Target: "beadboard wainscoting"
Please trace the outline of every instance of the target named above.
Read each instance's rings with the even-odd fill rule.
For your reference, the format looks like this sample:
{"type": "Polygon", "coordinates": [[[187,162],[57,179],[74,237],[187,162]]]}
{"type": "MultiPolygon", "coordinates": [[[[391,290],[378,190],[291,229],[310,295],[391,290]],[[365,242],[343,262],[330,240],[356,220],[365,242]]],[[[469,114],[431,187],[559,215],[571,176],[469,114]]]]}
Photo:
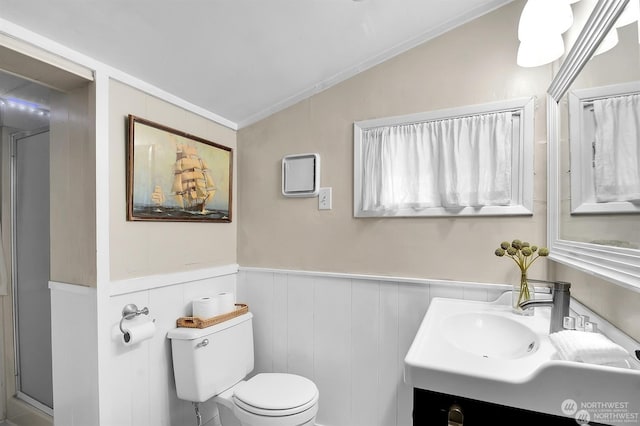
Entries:
{"type": "Polygon", "coordinates": [[[316,424],[324,426],[411,426],[412,389],[403,382],[403,360],[432,298],[444,297],[483,301],[494,300],[511,286],[471,283],[385,278],[343,274],[317,273],[249,268],[241,268],[238,276],[237,291],[238,302],[247,303],[254,316],[255,372],[287,372],[306,376],[316,383],[320,392],[319,411],[316,424]]]}
{"type": "MultiPolygon", "coordinates": [[[[189,425],[197,423],[193,405],[189,402],[177,399],[170,343],[167,337],[167,332],[176,327],[176,321],[179,317],[191,315],[191,302],[196,298],[215,295],[221,292],[236,292],[236,273],[204,278],[201,271],[193,271],[194,280],[190,281],[182,276],[173,286],[164,281],[162,287],[148,288],[130,293],[114,295],[110,298],[108,309],[110,331],[111,335],[110,352],[103,365],[110,372],[106,377],[108,383],[101,388],[110,390],[107,405],[101,417],[101,424],[112,426],[152,425],[157,426],[189,425]],[[135,303],[140,310],[147,306],[149,310],[148,320],[155,320],[156,331],[152,338],[131,346],[125,346],[122,342],[122,334],[119,329],[119,324],[123,307],[130,303],[135,303]]],[[[216,408],[213,401],[208,401],[200,406],[204,425],[219,425],[216,408]]],[[[122,282],[119,288],[126,287],[122,282]]]]}
{"type": "MultiPolygon", "coordinates": [[[[166,336],[168,331],[176,327],[177,318],[191,314],[191,302],[199,297],[215,295],[221,292],[236,292],[237,264],[219,267],[139,278],[111,283],[109,294],[102,298],[96,297],[96,288],[60,283],[50,283],[52,298],[52,318],[55,424],[69,426],[131,426],[138,425],[171,426],[197,424],[193,404],[177,399],[170,343],[166,336]],[[119,326],[124,305],[135,303],[140,310],[148,306],[149,316],[142,315],[140,320],[155,320],[155,333],[151,338],[126,347],[119,326]],[[99,347],[106,348],[99,354],[99,347]]],[[[213,401],[208,401],[200,406],[204,426],[220,426],[218,412],[213,401]]]]}
{"type": "MultiPolygon", "coordinates": [[[[50,281],[49,285],[51,297],[51,315],[53,398],[55,410],[54,425],[85,426],[99,425],[99,385],[97,379],[98,364],[97,311],[97,297],[95,288],[50,281]]],[[[19,424],[34,424],[29,422],[19,424]]]]}

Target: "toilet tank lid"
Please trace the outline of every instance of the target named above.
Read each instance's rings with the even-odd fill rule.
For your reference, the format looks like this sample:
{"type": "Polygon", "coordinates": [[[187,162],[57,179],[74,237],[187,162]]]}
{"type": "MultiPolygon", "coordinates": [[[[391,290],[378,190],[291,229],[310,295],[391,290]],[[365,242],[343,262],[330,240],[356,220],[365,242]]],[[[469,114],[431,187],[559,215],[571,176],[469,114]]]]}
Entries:
{"type": "Polygon", "coordinates": [[[193,328],[179,327],[168,331],[166,338],[180,340],[191,340],[201,338],[221,331],[239,324],[246,321],[251,320],[253,316],[251,312],[247,312],[247,313],[212,326],[200,329],[201,328],[193,328]]]}

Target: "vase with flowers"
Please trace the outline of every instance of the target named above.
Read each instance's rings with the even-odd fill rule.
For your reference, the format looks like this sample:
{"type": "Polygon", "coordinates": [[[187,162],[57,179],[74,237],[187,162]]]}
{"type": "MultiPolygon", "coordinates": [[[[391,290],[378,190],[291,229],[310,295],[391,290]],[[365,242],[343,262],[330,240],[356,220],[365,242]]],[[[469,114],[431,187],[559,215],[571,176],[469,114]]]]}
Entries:
{"type": "Polygon", "coordinates": [[[516,239],[510,243],[506,241],[501,243],[499,248],[495,250],[495,255],[499,257],[507,257],[512,259],[520,269],[520,279],[519,283],[514,283],[512,294],[512,307],[514,312],[523,315],[532,315],[534,310],[522,310],[519,306],[522,302],[533,299],[535,294],[535,289],[529,282],[527,278],[528,270],[535,261],[541,257],[545,257],[549,255],[549,250],[545,247],[539,248],[526,242],[516,239]]]}

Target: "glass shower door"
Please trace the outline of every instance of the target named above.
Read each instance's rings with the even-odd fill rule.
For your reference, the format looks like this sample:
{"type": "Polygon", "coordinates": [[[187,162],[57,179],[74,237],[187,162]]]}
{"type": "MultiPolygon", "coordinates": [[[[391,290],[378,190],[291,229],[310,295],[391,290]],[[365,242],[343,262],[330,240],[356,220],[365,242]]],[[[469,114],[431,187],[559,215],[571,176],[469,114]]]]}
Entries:
{"type": "Polygon", "coordinates": [[[36,131],[13,134],[13,184],[12,193],[14,212],[13,229],[14,253],[13,262],[15,338],[16,358],[16,384],[17,396],[34,406],[53,415],[52,364],[51,347],[51,315],[50,292],[48,288],[50,259],[49,192],[49,130],[45,129],[36,131]]]}

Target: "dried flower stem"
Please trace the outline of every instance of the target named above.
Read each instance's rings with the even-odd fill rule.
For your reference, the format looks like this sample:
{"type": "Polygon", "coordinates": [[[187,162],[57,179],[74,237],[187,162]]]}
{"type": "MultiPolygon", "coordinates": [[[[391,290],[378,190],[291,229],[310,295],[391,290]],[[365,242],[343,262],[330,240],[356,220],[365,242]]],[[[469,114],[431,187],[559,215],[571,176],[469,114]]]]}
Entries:
{"type": "Polygon", "coordinates": [[[495,252],[495,256],[503,257],[506,255],[514,261],[521,271],[520,292],[517,304],[518,305],[523,301],[531,299],[531,295],[528,287],[527,276],[527,271],[536,260],[540,257],[545,257],[549,255],[549,250],[543,246],[539,250],[537,246],[532,246],[527,242],[522,242],[516,239],[511,243],[505,241],[501,243],[499,248],[495,252]]]}

